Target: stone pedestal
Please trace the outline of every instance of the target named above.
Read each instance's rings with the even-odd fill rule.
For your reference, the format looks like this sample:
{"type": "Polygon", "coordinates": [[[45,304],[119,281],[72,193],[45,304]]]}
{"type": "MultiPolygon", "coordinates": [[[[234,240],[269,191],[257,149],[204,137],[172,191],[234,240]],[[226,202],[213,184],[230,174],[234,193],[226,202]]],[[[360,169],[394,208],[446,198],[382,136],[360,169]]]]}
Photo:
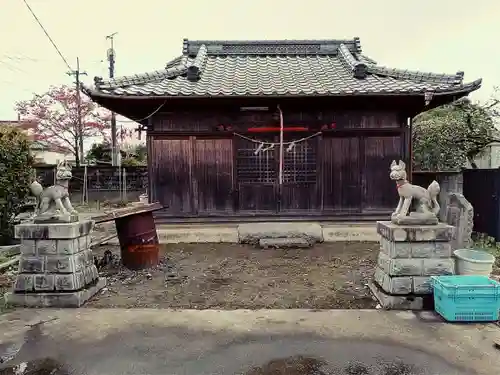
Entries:
{"type": "Polygon", "coordinates": [[[93,261],[93,256],[90,247],[90,233],[95,222],[88,220],[69,223],[23,223],[15,227],[15,236],[21,240],[21,258],[19,264],[19,273],[15,281],[12,292],[6,294],[5,298],[7,303],[18,306],[33,307],[79,307],[105,286],[106,280],[99,277],[97,269],[93,261]]]}
{"type": "Polygon", "coordinates": [[[374,278],[374,284],[370,287],[384,308],[409,308],[416,309],[424,305],[423,298],[432,294],[432,289],[430,283],[430,276],[439,275],[454,275],[455,265],[453,257],[451,242],[453,238],[454,227],[443,223],[439,223],[435,225],[398,225],[391,222],[377,222],[377,231],[380,236],[380,248],[374,278]]]}

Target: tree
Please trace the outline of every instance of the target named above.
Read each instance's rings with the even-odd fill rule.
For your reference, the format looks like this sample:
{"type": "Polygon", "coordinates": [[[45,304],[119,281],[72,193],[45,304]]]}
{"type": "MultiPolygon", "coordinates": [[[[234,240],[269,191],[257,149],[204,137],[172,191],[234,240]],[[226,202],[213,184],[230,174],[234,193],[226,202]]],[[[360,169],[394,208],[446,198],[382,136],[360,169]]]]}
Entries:
{"type": "MultiPolygon", "coordinates": [[[[124,128],[121,128],[117,133],[117,138],[119,141],[119,146],[122,166],[135,166],[146,165],[147,157],[145,144],[134,144],[133,139],[133,130],[124,128]]],[[[86,160],[89,162],[111,163],[111,149],[112,149],[110,137],[106,134],[103,141],[98,143],[93,143],[86,156],[86,160]]]]}
{"type": "Polygon", "coordinates": [[[90,163],[100,162],[101,163],[111,163],[112,160],[111,155],[111,149],[112,147],[110,143],[105,141],[98,143],[93,143],[90,148],[86,155],[86,161],[90,163]]]}
{"type": "Polygon", "coordinates": [[[99,107],[85,95],[78,95],[76,89],[66,86],[52,87],[45,93],[41,95],[35,95],[32,99],[16,103],[16,109],[23,119],[37,122],[34,131],[34,139],[46,142],[53,146],[69,149],[75,157],[76,163],[80,166],[80,155],[79,140],[103,135],[108,125],[109,114],[105,110],[99,107]],[[79,123],[78,118],[81,117],[82,130],[80,135],[79,123]],[[80,106],[78,106],[78,98],[80,98],[80,106]]]}
{"type": "Polygon", "coordinates": [[[34,176],[32,165],[33,161],[30,155],[30,142],[21,130],[11,126],[1,126],[0,129],[0,245],[4,245],[9,244],[13,237],[13,219],[19,212],[26,199],[30,193],[30,185],[34,176]]]}
{"type": "Polygon", "coordinates": [[[495,126],[495,120],[499,118],[497,106],[500,102],[497,98],[485,104],[473,103],[467,98],[463,98],[450,104],[439,107],[420,114],[414,119],[413,128],[413,161],[415,170],[455,170],[463,168],[468,160],[473,168],[477,167],[474,160],[490,143],[500,141],[500,133],[495,126]]]}
{"type": "Polygon", "coordinates": [[[136,145],[125,144],[121,149],[122,157],[122,165],[126,167],[139,166],[143,166],[147,164],[147,150],[146,145],[142,144],[136,145]]]}

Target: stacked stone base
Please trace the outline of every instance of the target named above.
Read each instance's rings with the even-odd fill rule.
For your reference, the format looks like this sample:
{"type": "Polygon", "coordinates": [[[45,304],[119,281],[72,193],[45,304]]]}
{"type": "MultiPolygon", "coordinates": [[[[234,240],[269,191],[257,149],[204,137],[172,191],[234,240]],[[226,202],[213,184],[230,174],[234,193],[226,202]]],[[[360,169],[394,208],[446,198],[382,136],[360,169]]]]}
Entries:
{"type": "Polygon", "coordinates": [[[16,278],[12,292],[5,295],[6,303],[16,306],[33,307],[80,307],[106,285],[106,280],[100,277],[93,260],[93,256],[90,246],[90,233],[94,225],[93,221],[80,221],[72,223],[47,223],[43,224],[27,223],[17,225],[15,229],[16,237],[21,239],[21,258],[19,264],[19,273],[16,278]]]}
{"type": "Polygon", "coordinates": [[[440,275],[453,275],[455,267],[452,252],[451,242],[453,235],[454,227],[443,223],[439,223],[435,225],[399,225],[388,222],[377,222],[377,231],[380,236],[380,250],[377,261],[377,265],[374,276],[374,282],[369,286],[373,293],[383,307],[393,309],[422,309],[429,305],[432,298],[432,288],[430,282],[431,276],[440,275]]]}

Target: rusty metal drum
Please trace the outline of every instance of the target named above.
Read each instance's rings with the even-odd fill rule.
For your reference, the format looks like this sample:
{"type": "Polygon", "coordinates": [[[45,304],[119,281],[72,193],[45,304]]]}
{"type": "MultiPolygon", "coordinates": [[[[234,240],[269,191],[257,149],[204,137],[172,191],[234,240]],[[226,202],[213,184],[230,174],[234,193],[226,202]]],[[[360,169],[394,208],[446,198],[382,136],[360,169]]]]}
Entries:
{"type": "MultiPolygon", "coordinates": [[[[153,212],[164,208],[158,203],[142,204],[136,207],[126,209],[121,212],[116,212],[111,216],[114,220],[120,245],[122,262],[125,267],[134,270],[138,270],[150,268],[157,266],[159,262],[159,244],[153,212]]],[[[100,221],[106,221],[105,219],[100,221]]]]}

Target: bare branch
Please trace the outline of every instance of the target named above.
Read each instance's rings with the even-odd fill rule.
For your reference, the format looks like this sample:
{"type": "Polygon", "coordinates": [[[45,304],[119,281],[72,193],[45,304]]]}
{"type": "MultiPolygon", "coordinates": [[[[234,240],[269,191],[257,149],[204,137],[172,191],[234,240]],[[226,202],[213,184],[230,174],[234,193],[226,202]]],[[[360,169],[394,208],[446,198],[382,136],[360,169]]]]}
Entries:
{"type": "Polygon", "coordinates": [[[500,100],[499,99],[495,99],[489,104],[484,106],[483,108],[487,109],[487,110],[492,108],[496,106],[500,103],[500,100]]]}

